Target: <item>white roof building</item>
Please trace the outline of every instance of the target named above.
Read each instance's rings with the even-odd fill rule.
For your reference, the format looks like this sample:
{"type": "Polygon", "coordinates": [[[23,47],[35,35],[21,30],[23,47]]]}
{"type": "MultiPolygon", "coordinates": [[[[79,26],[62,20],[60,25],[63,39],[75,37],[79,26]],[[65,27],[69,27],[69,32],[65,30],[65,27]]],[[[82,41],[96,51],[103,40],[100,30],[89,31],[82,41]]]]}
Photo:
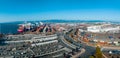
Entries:
{"type": "Polygon", "coordinates": [[[113,26],[110,24],[102,24],[104,25],[99,25],[91,26],[87,27],[87,31],[90,32],[114,32],[114,33],[119,31],[120,30],[120,26],[113,26]]]}

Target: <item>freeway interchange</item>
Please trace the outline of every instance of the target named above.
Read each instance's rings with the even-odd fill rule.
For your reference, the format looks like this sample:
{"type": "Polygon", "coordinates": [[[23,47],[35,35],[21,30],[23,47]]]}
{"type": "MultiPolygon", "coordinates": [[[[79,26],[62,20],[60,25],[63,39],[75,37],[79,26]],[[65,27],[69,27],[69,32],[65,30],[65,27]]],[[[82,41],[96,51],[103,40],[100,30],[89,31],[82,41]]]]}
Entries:
{"type": "MultiPolygon", "coordinates": [[[[94,54],[95,50],[95,48],[90,46],[88,46],[84,43],[74,41],[69,35],[70,33],[75,31],[76,30],[72,29],[71,30],[65,33],[61,32],[56,34],[60,35],[59,36],[59,38],[60,42],[64,43],[65,46],[71,49],[73,49],[77,48],[81,49],[81,54],[76,57],[79,58],[87,58],[91,55],[94,54]],[[67,41],[67,42],[66,43],[66,41],[67,41]]],[[[73,55],[73,57],[74,57],[74,56],[73,55]]]]}

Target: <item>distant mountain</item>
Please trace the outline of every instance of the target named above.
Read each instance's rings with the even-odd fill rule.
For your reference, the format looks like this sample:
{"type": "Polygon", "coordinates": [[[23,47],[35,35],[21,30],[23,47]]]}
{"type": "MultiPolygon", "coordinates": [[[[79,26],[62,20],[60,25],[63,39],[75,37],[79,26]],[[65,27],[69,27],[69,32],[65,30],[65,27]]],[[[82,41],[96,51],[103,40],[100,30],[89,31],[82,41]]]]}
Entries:
{"type": "MultiPolygon", "coordinates": [[[[99,20],[69,20],[57,19],[53,19],[49,20],[45,20],[33,21],[26,21],[29,22],[39,22],[42,21],[40,22],[51,23],[74,23],[87,22],[105,22],[107,21],[99,20]]],[[[14,24],[18,23],[19,24],[26,22],[24,21],[16,21],[12,22],[4,22],[9,24],[11,23],[14,24]]],[[[3,23],[2,22],[2,24],[3,24],[3,23]]]]}
{"type": "Polygon", "coordinates": [[[101,20],[61,20],[55,19],[57,20],[54,19],[52,20],[42,20],[42,22],[52,22],[56,23],[60,23],[64,22],[62,23],[67,22],[72,22],[70,23],[74,22],[73,23],[86,22],[105,22],[101,20]]]}

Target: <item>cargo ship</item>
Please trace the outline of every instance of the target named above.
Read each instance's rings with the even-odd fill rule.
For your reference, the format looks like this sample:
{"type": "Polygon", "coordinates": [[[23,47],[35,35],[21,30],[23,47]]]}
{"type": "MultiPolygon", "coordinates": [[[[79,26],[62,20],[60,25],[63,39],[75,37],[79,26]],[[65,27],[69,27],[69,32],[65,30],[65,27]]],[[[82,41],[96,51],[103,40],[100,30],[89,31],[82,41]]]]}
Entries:
{"type": "Polygon", "coordinates": [[[45,33],[48,32],[54,32],[55,31],[55,27],[54,29],[50,24],[45,24],[41,22],[31,23],[24,22],[26,23],[22,24],[19,24],[19,27],[17,31],[19,32],[17,33],[22,33],[31,32],[32,34],[32,32],[36,33],[41,32],[45,33]]]}

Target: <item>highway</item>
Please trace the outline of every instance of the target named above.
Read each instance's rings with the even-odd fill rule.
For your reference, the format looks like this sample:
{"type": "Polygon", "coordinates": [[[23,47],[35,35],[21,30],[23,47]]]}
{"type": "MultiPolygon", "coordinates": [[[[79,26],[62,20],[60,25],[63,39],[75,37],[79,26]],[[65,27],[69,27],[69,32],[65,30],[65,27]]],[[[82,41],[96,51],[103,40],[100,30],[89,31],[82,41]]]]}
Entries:
{"type": "Polygon", "coordinates": [[[84,54],[83,52],[82,55],[78,58],[89,58],[89,56],[95,53],[95,48],[87,45],[83,43],[80,43],[76,42],[71,38],[67,35],[74,31],[76,30],[72,29],[63,36],[65,37],[69,40],[73,42],[72,43],[78,47],[84,48],[85,50],[84,54]]]}
{"type": "Polygon", "coordinates": [[[79,52],[75,55],[74,55],[70,58],[77,58],[86,51],[84,50],[86,49],[81,49],[81,52],[79,52]]]}
{"type": "Polygon", "coordinates": [[[69,33],[75,30],[72,29],[68,32],[67,32],[67,34],[64,34],[63,32],[58,32],[57,34],[59,39],[58,40],[63,44],[61,45],[68,47],[66,48],[74,49],[74,47],[70,47],[73,45],[80,48],[83,48],[85,51],[80,54],[79,58],[89,58],[90,55],[94,54],[95,50],[95,48],[87,45],[83,43],[80,43],[76,42],[71,38],[67,35],[68,34],[71,34],[69,33]],[[65,43],[63,40],[63,39],[68,40],[72,42],[72,45],[70,44],[65,43]]]}

